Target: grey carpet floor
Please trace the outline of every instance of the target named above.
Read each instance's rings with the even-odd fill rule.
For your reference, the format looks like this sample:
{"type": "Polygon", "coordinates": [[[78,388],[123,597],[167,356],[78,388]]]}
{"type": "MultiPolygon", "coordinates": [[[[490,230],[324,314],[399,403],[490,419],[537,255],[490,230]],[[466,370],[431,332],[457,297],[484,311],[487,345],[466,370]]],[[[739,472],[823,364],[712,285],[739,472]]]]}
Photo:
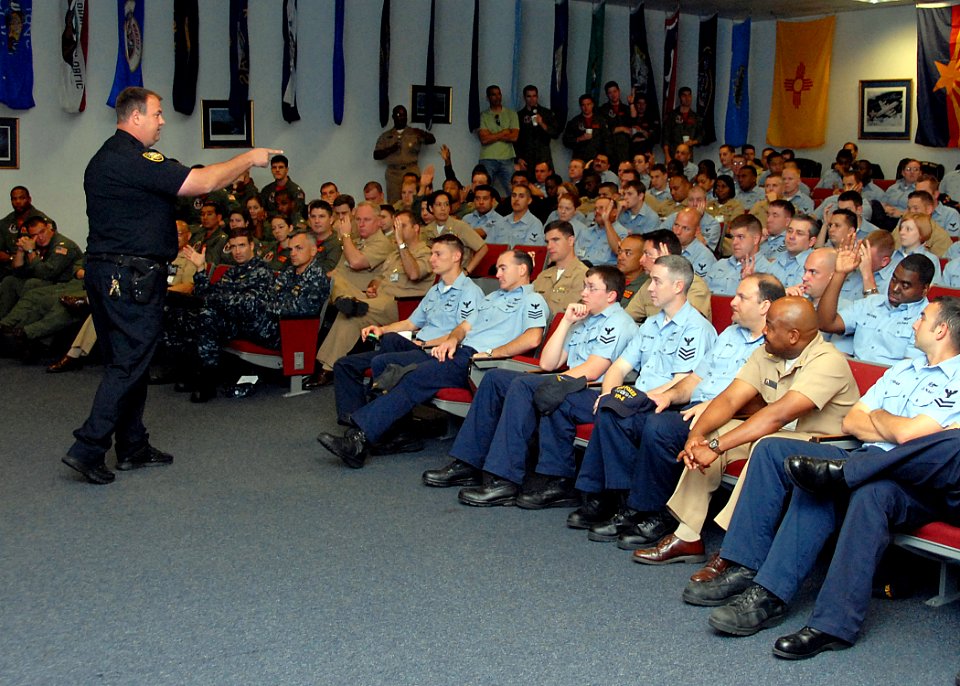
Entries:
{"type": "MultiPolygon", "coordinates": [[[[705,624],[708,610],[686,606],[679,597],[691,566],[641,567],[611,544],[594,543],[563,525],[568,510],[471,509],[457,504],[455,491],[422,487],[419,473],[444,463],[449,442],[431,440],[423,453],[373,458],[362,471],[347,470],[314,441],[318,430],[335,430],[332,388],[286,400],[279,385],[268,385],[253,397],[194,406],[168,386],[151,388],[147,417],[154,444],[176,455],[173,466],[120,474],[113,485],[89,486],[58,462],[89,407],[101,368],[56,377],[5,359],[0,370],[0,684],[694,684],[721,683],[836,684],[951,684],[960,665],[960,612],[956,605],[933,610],[917,598],[874,602],[861,640],[853,649],[800,663],[780,661],[769,653],[774,638],[802,626],[814,600],[817,580],[812,578],[782,626],[746,639],[720,638],[705,624]]],[[[720,537],[712,530],[708,542],[715,547],[720,537]]]]}

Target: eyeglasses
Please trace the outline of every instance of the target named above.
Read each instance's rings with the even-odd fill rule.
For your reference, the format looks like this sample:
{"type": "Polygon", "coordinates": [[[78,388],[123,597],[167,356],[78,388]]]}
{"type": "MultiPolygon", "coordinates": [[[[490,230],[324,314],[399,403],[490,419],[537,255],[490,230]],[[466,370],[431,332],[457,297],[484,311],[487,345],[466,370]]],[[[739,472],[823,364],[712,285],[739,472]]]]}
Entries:
{"type": "Polygon", "coordinates": [[[588,283],[584,283],[582,287],[582,291],[592,292],[604,292],[608,289],[602,286],[596,286],[588,283]]]}
{"type": "Polygon", "coordinates": [[[913,172],[918,172],[920,171],[920,167],[906,167],[905,166],[904,171],[913,172]]]}

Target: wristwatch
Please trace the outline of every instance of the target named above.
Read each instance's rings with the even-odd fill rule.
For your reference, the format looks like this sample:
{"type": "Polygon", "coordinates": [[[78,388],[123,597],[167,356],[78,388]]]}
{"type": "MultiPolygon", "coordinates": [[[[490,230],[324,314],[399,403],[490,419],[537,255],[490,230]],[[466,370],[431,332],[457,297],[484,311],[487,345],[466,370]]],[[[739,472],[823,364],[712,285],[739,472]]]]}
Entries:
{"type": "Polygon", "coordinates": [[[402,242],[398,244],[398,249],[401,250],[406,249],[406,247],[407,247],[405,243],[402,242]]]}
{"type": "Polygon", "coordinates": [[[875,287],[875,288],[870,289],[866,290],[863,290],[863,295],[866,296],[879,293],[879,289],[875,287]]]}
{"type": "Polygon", "coordinates": [[[713,438],[708,442],[707,447],[718,455],[723,454],[719,447],[719,438],[713,438]]]}

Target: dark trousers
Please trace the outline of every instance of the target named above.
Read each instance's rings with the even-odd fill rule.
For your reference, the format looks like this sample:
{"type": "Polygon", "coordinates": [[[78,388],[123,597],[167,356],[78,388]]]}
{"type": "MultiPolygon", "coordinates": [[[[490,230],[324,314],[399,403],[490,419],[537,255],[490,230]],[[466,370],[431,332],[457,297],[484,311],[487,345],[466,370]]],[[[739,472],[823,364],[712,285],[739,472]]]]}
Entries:
{"type": "Polygon", "coordinates": [[[76,440],[68,454],[90,464],[103,463],[105,454],[115,439],[118,456],[129,455],[148,443],[148,434],[143,423],[143,412],[147,393],[149,365],[161,333],[165,287],[157,287],[148,303],[138,303],[132,298],[134,269],[107,262],[91,260],[86,267],[85,282],[93,319],[104,360],[103,377],[95,395],[91,412],[85,423],[73,433],[76,440]],[[110,298],[109,293],[114,274],[119,276],[120,293],[118,298],[110,298]]]}
{"type": "Polygon", "coordinates": [[[372,369],[372,378],[376,378],[391,363],[403,366],[426,361],[430,357],[411,341],[395,333],[388,333],[383,336],[379,350],[349,355],[340,358],[333,366],[335,394],[338,420],[342,422],[348,422],[353,412],[366,404],[368,399],[365,375],[367,369],[372,369]]]}

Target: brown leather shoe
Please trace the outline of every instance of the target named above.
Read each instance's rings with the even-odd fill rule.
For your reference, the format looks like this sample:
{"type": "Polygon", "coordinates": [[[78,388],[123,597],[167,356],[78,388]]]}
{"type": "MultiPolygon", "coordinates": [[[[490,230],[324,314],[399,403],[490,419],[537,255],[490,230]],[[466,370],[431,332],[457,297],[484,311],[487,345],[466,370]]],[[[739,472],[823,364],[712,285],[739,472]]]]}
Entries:
{"type": "Polygon", "coordinates": [[[47,367],[47,373],[60,373],[78,370],[83,367],[83,362],[81,358],[76,358],[66,355],[64,355],[61,359],[47,367]]]}
{"type": "Polygon", "coordinates": [[[314,373],[307,378],[303,383],[303,390],[312,390],[327,386],[333,383],[333,372],[318,366],[314,373]]]}
{"type": "Polygon", "coordinates": [[[711,556],[703,568],[691,575],[690,580],[696,583],[710,582],[717,578],[722,572],[730,566],[730,562],[720,557],[719,551],[711,556]]]}
{"type": "Polygon", "coordinates": [[[59,301],[66,309],[75,314],[83,314],[89,312],[89,301],[87,296],[73,296],[65,295],[60,297],[59,301]]]}
{"type": "Polygon", "coordinates": [[[704,546],[702,540],[691,542],[682,541],[673,534],[669,534],[658,542],[654,548],[638,549],[633,554],[633,561],[638,563],[656,565],[685,562],[703,562],[706,558],[704,546]]]}

